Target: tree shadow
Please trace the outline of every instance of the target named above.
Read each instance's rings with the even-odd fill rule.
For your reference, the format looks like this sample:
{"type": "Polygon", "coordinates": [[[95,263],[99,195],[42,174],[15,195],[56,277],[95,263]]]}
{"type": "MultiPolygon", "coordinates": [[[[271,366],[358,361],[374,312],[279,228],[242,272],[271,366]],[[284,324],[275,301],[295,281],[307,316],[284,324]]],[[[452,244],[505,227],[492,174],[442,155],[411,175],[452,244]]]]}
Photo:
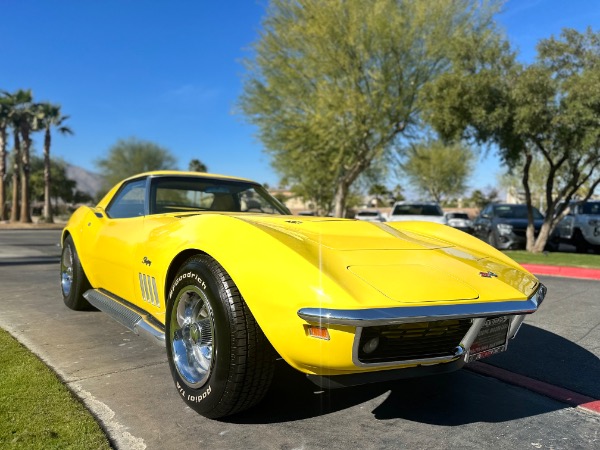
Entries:
{"type": "MultiPolygon", "coordinates": [[[[569,407],[561,403],[512,385],[465,370],[447,374],[333,390],[323,390],[312,383],[302,374],[289,367],[284,361],[278,361],[273,385],[262,402],[250,410],[222,419],[226,422],[245,424],[279,423],[307,419],[362,405],[387,394],[377,405],[369,404],[375,420],[403,419],[423,423],[446,426],[453,426],[480,422],[499,423],[542,414],[569,407]]],[[[593,386],[593,377],[599,373],[600,363],[595,355],[575,344],[559,336],[532,326],[523,325],[516,341],[512,341],[508,352],[495,356],[492,364],[526,375],[543,374],[544,381],[572,389],[590,396],[598,386],[593,386]],[[583,377],[585,381],[575,380],[571,383],[585,388],[575,389],[564,383],[572,377],[579,363],[591,371],[583,377]],[[561,364],[562,357],[569,358],[565,360],[578,362],[561,364]]]]}

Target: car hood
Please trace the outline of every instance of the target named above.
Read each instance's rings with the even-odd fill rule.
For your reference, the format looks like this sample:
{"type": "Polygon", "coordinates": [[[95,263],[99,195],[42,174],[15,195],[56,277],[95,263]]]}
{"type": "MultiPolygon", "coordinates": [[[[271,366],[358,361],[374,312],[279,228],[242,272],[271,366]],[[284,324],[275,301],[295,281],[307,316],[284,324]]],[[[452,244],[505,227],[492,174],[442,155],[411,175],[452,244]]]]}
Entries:
{"type": "MultiPolygon", "coordinates": [[[[445,236],[432,236],[414,224],[411,229],[402,229],[403,225],[392,226],[387,224],[332,218],[301,218],[289,216],[272,217],[264,216],[247,216],[242,219],[256,226],[292,237],[295,244],[304,248],[311,248],[310,254],[318,268],[353,292],[361,291],[355,284],[364,283],[394,303],[409,304],[421,304],[452,301],[475,302],[491,299],[516,299],[532,293],[538,281],[510,259],[475,238],[467,236],[467,247],[454,243],[445,236]]],[[[458,233],[462,239],[465,234],[444,226],[433,224],[423,224],[435,227],[438,232],[458,233]]]]}
{"type": "Polygon", "coordinates": [[[336,250],[348,251],[355,250],[419,250],[440,248],[451,246],[447,241],[439,240],[432,236],[416,236],[411,233],[402,232],[382,222],[315,217],[273,216],[237,216],[245,221],[258,226],[265,226],[303,240],[308,240],[321,246],[336,250]]]}

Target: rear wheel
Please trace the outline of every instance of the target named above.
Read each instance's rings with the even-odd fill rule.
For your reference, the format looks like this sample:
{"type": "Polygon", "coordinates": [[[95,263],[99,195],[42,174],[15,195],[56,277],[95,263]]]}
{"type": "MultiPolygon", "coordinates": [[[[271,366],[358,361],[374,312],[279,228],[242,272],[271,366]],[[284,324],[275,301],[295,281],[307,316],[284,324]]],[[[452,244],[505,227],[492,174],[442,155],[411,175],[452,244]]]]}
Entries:
{"type": "Polygon", "coordinates": [[[213,259],[205,254],[190,258],[180,269],[170,289],[167,307],[166,335],[168,361],[177,390],[185,402],[200,414],[210,418],[217,418],[236,413],[251,407],[259,402],[267,391],[272,379],[275,357],[274,351],[246,305],[237,288],[225,270],[213,259]]]}
{"type": "Polygon", "coordinates": [[[71,236],[67,236],[64,241],[61,259],[61,267],[60,271],[61,281],[61,289],[65,305],[71,309],[76,310],[89,310],[93,308],[82,295],[91,287],[82,267],[71,236]]]}
{"type": "Polygon", "coordinates": [[[580,229],[576,229],[573,235],[573,242],[576,248],[576,252],[579,253],[588,253],[589,245],[583,236],[581,231],[580,229]]]}

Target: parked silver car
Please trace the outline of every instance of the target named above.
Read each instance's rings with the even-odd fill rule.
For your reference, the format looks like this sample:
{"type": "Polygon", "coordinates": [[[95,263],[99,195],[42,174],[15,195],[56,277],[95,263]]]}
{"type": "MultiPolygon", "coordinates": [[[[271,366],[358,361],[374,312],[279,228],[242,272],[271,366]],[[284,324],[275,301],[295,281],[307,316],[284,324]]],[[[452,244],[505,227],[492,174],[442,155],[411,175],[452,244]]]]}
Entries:
{"type": "Polygon", "coordinates": [[[449,212],[445,214],[449,226],[460,230],[467,233],[472,234],[474,230],[472,221],[469,217],[467,213],[461,212],[449,212]]]}

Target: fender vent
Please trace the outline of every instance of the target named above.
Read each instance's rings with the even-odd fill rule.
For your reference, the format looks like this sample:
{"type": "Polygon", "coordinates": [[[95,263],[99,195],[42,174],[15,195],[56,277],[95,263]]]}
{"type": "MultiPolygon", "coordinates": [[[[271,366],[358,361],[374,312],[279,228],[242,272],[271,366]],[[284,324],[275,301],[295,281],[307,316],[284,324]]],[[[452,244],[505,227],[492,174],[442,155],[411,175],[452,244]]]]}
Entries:
{"type": "Polygon", "coordinates": [[[139,273],[139,277],[141,293],[142,299],[147,302],[155,306],[160,306],[160,302],[157,289],[155,278],[141,273],[139,273]]]}

